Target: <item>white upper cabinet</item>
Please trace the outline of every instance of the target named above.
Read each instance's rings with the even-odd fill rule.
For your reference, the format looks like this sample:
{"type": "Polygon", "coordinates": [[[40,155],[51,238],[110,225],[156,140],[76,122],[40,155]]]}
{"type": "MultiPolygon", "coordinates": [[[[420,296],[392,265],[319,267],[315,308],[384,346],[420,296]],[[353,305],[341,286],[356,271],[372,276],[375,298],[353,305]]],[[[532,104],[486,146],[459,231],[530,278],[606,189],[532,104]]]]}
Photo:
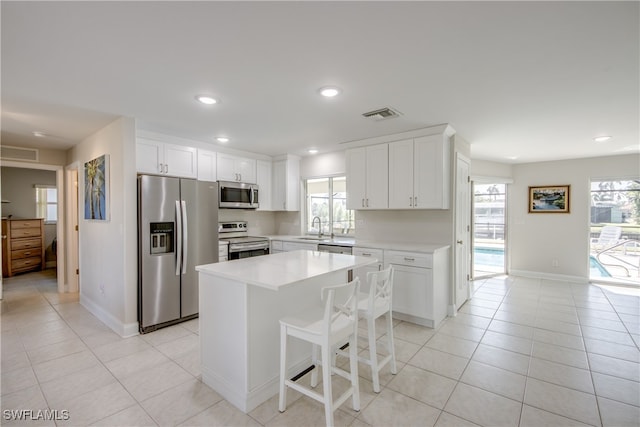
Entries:
{"type": "Polygon", "coordinates": [[[384,209],[388,208],[389,186],[388,152],[389,144],[380,144],[347,150],[346,155],[347,185],[347,208],[359,210],[368,209],[384,209]]]}
{"type": "Polygon", "coordinates": [[[449,137],[443,134],[438,134],[389,143],[389,208],[396,209],[448,209],[450,204],[450,142],[449,137]]]}
{"type": "Polygon", "coordinates": [[[217,181],[232,181],[256,184],[256,160],[222,153],[217,153],[217,181]]]}
{"type": "Polygon", "coordinates": [[[406,209],[414,207],[414,144],[413,139],[390,143],[389,148],[389,207],[393,209],[406,209]]]}
{"type": "Polygon", "coordinates": [[[256,169],[256,176],[259,189],[259,208],[256,210],[267,211],[272,210],[272,163],[269,161],[257,160],[256,169]]]}
{"type": "Polygon", "coordinates": [[[138,172],[189,178],[197,178],[197,149],[192,147],[167,143],[144,138],[137,138],[136,145],[136,166],[138,172]]]}
{"type": "Polygon", "coordinates": [[[287,155],[276,159],[273,163],[273,168],[272,181],[273,185],[272,204],[272,209],[276,211],[300,211],[300,158],[292,155],[287,155]]]}
{"type": "Polygon", "coordinates": [[[414,138],[414,184],[415,208],[428,209],[448,209],[450,205],[450,140],[448,136],[440,134],[414,138]]]}
{"type": "Polygon", "coordinates": [[[198,149],[198,180],[205,181],[216,181],[217,177],[217,161],[216,152],[198,149]]]}

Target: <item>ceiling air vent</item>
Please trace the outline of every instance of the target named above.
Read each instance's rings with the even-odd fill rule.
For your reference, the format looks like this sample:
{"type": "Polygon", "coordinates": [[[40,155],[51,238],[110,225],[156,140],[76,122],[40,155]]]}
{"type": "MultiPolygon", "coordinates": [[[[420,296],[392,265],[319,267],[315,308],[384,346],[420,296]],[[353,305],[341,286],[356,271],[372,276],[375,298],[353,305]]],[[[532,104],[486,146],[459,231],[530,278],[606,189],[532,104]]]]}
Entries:
{"type": "Polygon", "coordinates": [[[38,162],[39,150],[30,148],[26,148],[9,146],[0,146],[0,159],[5,160],[32,161],[38,162]]]}
{"type": "Polygon", "coordinates": [[[397,117],[401,114],[399,112],[388,107],[368,112],[362,114],[364,117],[375,121],[379,121],[397,117]]]}

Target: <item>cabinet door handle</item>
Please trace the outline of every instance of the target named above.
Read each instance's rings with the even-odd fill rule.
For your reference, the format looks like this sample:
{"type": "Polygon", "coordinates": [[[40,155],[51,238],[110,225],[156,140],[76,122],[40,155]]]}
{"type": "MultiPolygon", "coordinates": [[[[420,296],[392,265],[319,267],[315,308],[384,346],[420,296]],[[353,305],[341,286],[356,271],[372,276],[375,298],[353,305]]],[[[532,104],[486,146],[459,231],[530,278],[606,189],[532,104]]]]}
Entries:
{"type": "Polygon", "coordinates": [[[414,207],[417,207],[418,205],[417,201],[417,197],[414,197],[414,207]]]}
{"type": "Polygon", "coordinates": [[[372,255],[371,253],[362,253],[361,256],[368,257],[372,255]]]}
{"type": "Polygon", "coordinates": [[[365,207],[365,200],[363,197],[362,202],[362,207],[365,207]]]}
{"type": "Polygon", "coordinates": [[[409,206],[412,207],[413,206],[412,203],[412,197],[409,197],[409,206]]]}
{"type": "Polygon", "coordinates": [[[164,172],[163,164],[161,163],[159,163],[159,172],[162,173],[164,172]]]}
{"type": "Polygon", "coordinates": [[[407,261],[414,262],[415,260],[415,258],[404,257],[404,260],[407,261]]]}
{"type": "Polygon", "coordinates": [[[369,200],[367,197],[366,202],[366,207],[369,207],[369,200]]]}
{"type": "Polygon", "coordinates": [[[239,181],[242,181],[242,176],[240,172],[239,177],[239,181]]]}
{"type": "Polygon", "coordinates": [[[168,164],[165,164],[165,173],[168,173],[168,164]]]}

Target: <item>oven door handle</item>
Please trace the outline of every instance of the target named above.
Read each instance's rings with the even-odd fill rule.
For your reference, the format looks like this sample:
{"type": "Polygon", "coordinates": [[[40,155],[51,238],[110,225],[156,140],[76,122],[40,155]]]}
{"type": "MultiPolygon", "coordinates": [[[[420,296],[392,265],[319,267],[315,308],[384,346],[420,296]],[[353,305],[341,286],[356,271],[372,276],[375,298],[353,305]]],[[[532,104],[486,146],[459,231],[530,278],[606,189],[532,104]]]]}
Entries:
{"type": "Polygon", "coordinates": [[[263,243],[257,243],[255,244],[244,244],[239,248],[231,247],[229,248],[229,252],[234,252],[234,253],[247,251],[251,250],[268,249],[269,247],[268,242],[267,244],[263,243]]]}

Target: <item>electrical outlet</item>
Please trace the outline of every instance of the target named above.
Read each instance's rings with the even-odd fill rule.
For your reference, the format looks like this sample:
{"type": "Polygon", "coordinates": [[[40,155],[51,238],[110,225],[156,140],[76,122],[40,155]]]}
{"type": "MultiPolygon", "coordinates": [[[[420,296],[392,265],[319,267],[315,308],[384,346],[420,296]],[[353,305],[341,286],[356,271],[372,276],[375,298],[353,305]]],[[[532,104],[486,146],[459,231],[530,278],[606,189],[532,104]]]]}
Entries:
{"type": "Polygon", "coordinates": [[[557,259],[553,259],[551,263],[553,265],[551,266],[555,268],[559,267],[559,261],[557,259]]]}

